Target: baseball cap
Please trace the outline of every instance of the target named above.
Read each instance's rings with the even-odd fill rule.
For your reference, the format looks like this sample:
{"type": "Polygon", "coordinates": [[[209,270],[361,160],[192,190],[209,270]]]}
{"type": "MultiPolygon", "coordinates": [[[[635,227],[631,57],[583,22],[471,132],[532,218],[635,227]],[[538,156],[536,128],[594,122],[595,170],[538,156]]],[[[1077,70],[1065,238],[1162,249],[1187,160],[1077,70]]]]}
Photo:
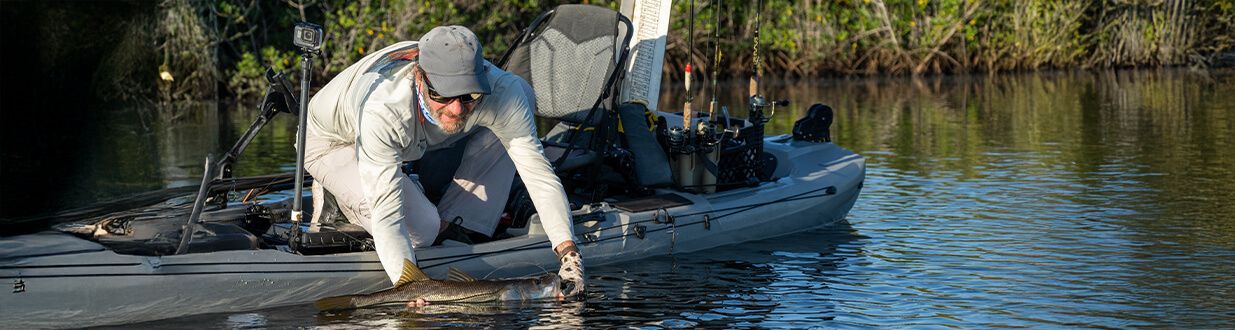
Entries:
{"type": "Polygon", "coordinates": [[[420,38],[418,47],[420,51],[419,58],[419,66],[426,75],[437,93],[445,97],[452,97],[470,93],[491,94],[486,74],[487,69],[482,54],[482,46],[474,33],[465,27],[454,25],[435,27],[420,38]]]}

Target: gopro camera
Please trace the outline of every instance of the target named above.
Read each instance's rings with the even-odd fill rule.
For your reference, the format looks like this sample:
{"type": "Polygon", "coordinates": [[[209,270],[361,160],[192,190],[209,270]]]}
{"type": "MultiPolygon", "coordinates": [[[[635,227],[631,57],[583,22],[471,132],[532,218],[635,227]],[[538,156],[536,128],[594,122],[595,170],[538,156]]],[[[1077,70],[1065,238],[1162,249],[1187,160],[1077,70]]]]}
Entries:
{"type": "Polygon", "coordinates": [[[321,26],[315,24],[304,22],[300,22],[294,28],[294,44],[306,52],[315,53],[319,51],[323,41],[324,32],[321,26]]]}

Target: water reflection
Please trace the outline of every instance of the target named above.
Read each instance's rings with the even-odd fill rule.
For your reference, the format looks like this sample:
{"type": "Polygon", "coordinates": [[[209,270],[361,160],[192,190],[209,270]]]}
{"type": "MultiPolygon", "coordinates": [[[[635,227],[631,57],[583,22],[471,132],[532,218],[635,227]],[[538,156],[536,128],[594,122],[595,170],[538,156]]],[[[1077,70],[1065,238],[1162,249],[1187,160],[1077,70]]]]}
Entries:
{"type": "MultiPolygon", "coordinates": [[[[881,239],[872,256],[915,273],[906,279],[871,276],[865,280],[923,292],[921,305],[903,299],[871,316],[881,326],[932,315],[895,313],[916,309],[947,312],[926,324],[941,324],[955,319],[990,326],[1090,325],[1120,327],[1171,324],[1221,325],[1235,310],[1228,297],[1235,286],[1235,194],[1229,189],[1235,182],[1235,86],[1228,71],[1209,75],[1178,71],[1075,72],[1034,75],[924,79],[868,79],[770,88],[795,102],[796,113],[775,118],[773,127],[787,127],[813,100],[825,101],[837,109],[836,142],[868,156],[868,186],[850,218],[858,231],[881,239]]],[[[742,100],[731,97],[729,105],[742,100]]]]}
{"type": "MultiPolygon", "coordinates": [[[[108,116],[100,126],[108,130],[96,149],[101,153],[99,164],[86,182],[99,182],[100,197],[117,196],[138,191],[199,184],[203,171],[206,154],[220,155],[230,149],[249,126],[256,112],[245,109],[244,104],[228,105],[222,109],[216,102],[195,102],[170,105],[171,109],[159,109],[161,116],[147,116],[148,110],[119,111],[114,115],[108,116]]],[[[235,175],[240,176],[279,173],[293,170],[295,152],[290,143],[295,137],[295,117],[276,116],[261,132],[247,148],[234,168],[235,175]]]]}

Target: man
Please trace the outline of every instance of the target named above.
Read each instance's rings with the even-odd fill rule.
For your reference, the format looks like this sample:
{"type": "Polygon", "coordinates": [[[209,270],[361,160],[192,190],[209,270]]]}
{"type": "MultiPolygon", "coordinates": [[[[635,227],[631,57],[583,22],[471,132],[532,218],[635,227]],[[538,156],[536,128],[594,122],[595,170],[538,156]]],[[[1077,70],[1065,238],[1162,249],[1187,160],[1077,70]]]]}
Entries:
{"type": "MultiPolygon", "coordinates": [[[[496,229],[516,168],[527,188],[554,250],[562,262],[559,274],[564,282],[575,285],[565,296],[581,293],[584,287],[582,258],[574,244],[569,209],[563,187],[544,156],[534,123],[535,97],[529,84],[518,76],[501,70],[482,58],[482,47],[473,32],[462,26],[440,26],[426,33],[418,42],[402,41],[365,57],[332,79],[310,102],[305,155],[305,168],[314,178],[315,210],[322,210],[323,190],[333,196],[344,216],[365,228],[373,237],[378,256],[392,283],[399,279],[404,259],[415,261],[413,247],[429,246],[442,236],[471,231],[488,236],[496,229]],[[436,207],[428,200],[423,189],[400,171],[401,163],[420,159],[430,150],[444,148],[457,142],[464,143],[463,159],[436,207]]],[[[449,173],[421,173],[421,176],[453,175],[449,173]]],[[[315,223],[321,212],[315,212],[315,223]]]]}

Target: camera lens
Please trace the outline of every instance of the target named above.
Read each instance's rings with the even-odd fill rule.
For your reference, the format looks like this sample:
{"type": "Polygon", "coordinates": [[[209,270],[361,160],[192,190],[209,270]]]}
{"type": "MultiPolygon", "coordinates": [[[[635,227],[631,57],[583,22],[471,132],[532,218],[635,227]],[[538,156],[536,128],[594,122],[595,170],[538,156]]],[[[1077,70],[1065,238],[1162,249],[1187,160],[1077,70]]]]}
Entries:
{"type": "Polygon", "coordinates": [[[324,33],[319,26],[307,23],[296,24],[292,38],[295,45],[302,48],[307,51],[317,51],[323,41],[324,33]]]}

